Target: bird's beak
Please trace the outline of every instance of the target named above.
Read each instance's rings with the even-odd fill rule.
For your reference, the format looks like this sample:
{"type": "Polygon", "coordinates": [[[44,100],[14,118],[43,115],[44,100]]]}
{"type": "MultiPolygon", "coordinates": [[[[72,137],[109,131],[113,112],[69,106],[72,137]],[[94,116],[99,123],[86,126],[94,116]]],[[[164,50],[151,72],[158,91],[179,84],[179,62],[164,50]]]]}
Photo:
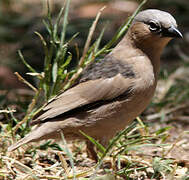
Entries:
{"type": "Polygon", "coordinates": [[[183,35],[182,34],[176,27],[172,26],[171,27],[163,31],[162,35],[165,37],[179,38],[183,38],[183,35]]]}

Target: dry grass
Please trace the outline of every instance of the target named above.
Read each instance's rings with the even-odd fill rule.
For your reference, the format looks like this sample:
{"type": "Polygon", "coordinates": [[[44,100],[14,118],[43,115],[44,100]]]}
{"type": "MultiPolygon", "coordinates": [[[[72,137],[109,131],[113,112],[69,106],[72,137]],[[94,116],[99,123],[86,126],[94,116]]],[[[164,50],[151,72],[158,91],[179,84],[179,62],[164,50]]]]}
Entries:
{"type": "MultiPolygon", "coordinates": [[[[139,119],[137,125],[131,126],[129,131],[117,136],[113,141],[109,149],[103,152],[98,150],[98,153],[101,160],[97,163],[90,159],[87,155],[84,142],[68,142],[68,144],[63,140],[57,144],[53,141],[34,143],[24,146],[13,152],[7,152],[7,148],[15,141],[26,134],[30,130],[28,126],[28,115],[31,119],[31,112],[35,109],[38,98],[42,90],[34,87],[18,74],[17,75],[20,79],[31,87],[32,91],[28,90],[23,92],[23,90],[1,91],[3,108],[6,100],[12,102],[8,109],[0,109],[0,118],[3,120],[0,123],[0,179],[15,179],[19,180],[44,179],[99,179],[105,180],[124,179],[156,179],[185,180],[189,179],[189,112],[188,110],[189,104],[188,100],[189,94],[188,80],[189,78],[187,57],[184,53],[184,63],[180,63],[176,70],[171,73],[164,78],[161,78],[158,85],[156,95],[152,103],[142,116],[144,120],[145,124],[139,119]],[[19,122],[17,119],[23,119],[19,122]]],[[[89,37],[78,68],[74,76],[70,77],[66,76],[65,81],[66,88],[70,85],[81,71],[84,60],[88,62],[94,60],[95,56],[109,49],[115,40],[109,42],[109,46],[98,50],[101,37],[98,39],[96,49],[93,44],[90,48],[90,43],[97,21],[95,21],[89,33],[89,37]]],[[[44,73],[38,74],[33,71],[33,75],[39,78],[44,78],[44,73]]],[[[16,8],[17,12],[22,7],[12,3],[11,8],[16,8]]],[[[178,53],[183,57],[182,50],[177,48],[178,53]]],[[[38,34],[44,43],[43,37],[38,34]]],[[[118,32],[117,36],[121,36],[118,32]]]]}

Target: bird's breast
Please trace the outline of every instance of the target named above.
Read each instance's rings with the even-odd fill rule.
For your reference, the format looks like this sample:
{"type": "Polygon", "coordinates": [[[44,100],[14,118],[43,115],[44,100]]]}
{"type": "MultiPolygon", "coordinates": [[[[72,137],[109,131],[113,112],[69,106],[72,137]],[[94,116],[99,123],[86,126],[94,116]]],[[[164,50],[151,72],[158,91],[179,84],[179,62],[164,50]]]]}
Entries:
{"type": "Polygon", "coordinates": [[[92,133],[92,130],[98,131],[97,135],[100,140],[101,136],[109,138],[114,137],[115,133],[123,129],[128,125],[130,124],[132,120],[134,120],[137,116],[141,114],[150,102],[150,101],[153,96],[155,88],[154,90],[152,88],[145,91],[135,92],[134,91],[128,96],[122,97],[122,98],[109,103],[101,106],[98,108],[90,112],[91,116],[90,115],[86,125],[87,126],[91,127],[89,133],[92,133]]]}

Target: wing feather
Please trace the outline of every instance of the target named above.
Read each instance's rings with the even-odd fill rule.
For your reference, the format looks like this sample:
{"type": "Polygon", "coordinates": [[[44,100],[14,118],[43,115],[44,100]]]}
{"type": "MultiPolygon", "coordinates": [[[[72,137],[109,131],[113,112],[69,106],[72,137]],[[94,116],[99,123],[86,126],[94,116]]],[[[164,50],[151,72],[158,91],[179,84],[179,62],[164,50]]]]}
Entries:
{"type": "Polygon", "coordinates": [[[60,95],[56,97],[57,98],[45,106],[43,110],[46,111],[41,115],[38,118],[32,122],[36,123],[34,122],[36,121],[40,121],[40,122],[46,119],[53,118],[59,115],[79,107],[95,102],[101,100],[110,100],[122,94],[126,91],[127,91],[129,87],[133,87],[132,86],[133,79],[125,78],[120,74],[117,75],[111,78],[103,79],[91,80],[81,83],[74,87],[66,91],[60,95]]]}

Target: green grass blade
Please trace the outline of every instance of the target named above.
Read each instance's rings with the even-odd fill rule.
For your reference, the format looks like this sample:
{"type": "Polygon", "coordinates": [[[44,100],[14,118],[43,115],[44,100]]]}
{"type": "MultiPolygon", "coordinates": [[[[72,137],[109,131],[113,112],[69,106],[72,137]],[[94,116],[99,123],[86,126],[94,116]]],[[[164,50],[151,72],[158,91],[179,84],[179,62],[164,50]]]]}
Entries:
{"type": "Polygon", "coordinates": [[[74,178],[72,179],[76,180],[76,174],[74,164],[72,153],[70,151],[68,147],[65,139],[62,130],[61,133],[61,137],[64,145],[64,149],[69,159],[73,172],[73,176],[74,178]]]}
{"type": "Polygon", "coordinates": [[[60,42],[60,47],[63,46],[65,39],[66,32],[68,21],[68,17],[70,2],[70,0],[67,0],[66,3],[65,11],[64,16],[62,28],[62,30],[60,42]]]}
{"type": "Polygon", "coordinates": [[[93,138],[84,133],[85,132],[80,131],[80,133],[84,136],[89,140],[91,141],[89,142],[91,142],[103,153],[105,153],[106,149],[97,141],[93,138]]]}
{"type": "Polygon", "coordinates": [[[29,65],[24,58],[22,53],[19,49],[18,52],[19,56],[24,64],[31,72],[36,73],[37,73],[36,70],[29,65]]]}
{"type": "Polygon", "coordinates": [[[62,7],[59,13],[55,23],[54,28],[53,37],[55,41],[57,41],[57,37],[58,27],[60,23],[61,18],[64,10],[64,7],[62,7]]]}

